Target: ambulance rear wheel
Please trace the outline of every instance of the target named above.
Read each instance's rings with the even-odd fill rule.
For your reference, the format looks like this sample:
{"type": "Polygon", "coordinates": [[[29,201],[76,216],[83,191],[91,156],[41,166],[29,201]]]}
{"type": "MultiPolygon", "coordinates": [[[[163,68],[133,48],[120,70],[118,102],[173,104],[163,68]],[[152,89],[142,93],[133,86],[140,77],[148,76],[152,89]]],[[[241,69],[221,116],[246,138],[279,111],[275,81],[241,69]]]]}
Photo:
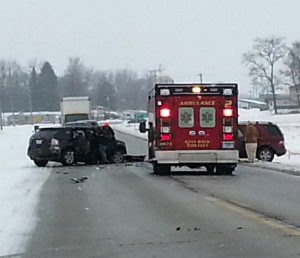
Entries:
{"type": "Polygon", "coordinates": [[[171,170],[171,166],[167,165],[163,165],[155,163],[153,163],[153,168],[155,176],[156,175],[165,175],[170,174],[171,170]]]}
{"type": "Polygon", "coordinates": [[[214,172],[215,168],[215,166],[211,165],[206,165],[206,169],[209,174],[212,174],[214,172]]]}
{"type": "Polygon", "coordinates": [[[216,169],[216,173],[220,175],[232,175],[235,169],[235,166],[231,165],[221,165],[222,166],[218,166],[216,169]]]}

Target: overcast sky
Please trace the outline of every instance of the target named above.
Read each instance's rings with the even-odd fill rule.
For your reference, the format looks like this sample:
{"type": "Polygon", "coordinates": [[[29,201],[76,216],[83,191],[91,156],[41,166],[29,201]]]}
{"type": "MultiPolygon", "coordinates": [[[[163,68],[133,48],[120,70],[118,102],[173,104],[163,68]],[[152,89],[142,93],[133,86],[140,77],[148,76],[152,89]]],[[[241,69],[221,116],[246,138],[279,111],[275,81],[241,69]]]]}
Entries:
{"type": "Polygon", "coordinates": [[[133,69],[141,73],[156,68],[161,64],[164,69],[164,73],[170,75],[177,82],[191,82],[200,80],[197,74],[202,73],[204,81],[217,82],[224,82],[229,81],[238,82],[244,92],[248,90],[250,81],[247,75],[247,71],[241,62],[243,53],[250,50],[256,37],[265,37],[273,35],[286,37],[288,43],[300,39],[299,27],[300,23],[300,0],[208,0],[204,1],[200,0],[0,0],[0,58],[8,58],[15,59],[23,65],[27,65],[29,60],[47,60],[51,62],[57,74],[62,74],[71,56],[79,56],[87,66],[92,66],[96,69],[117,69],[126,68],[133,69]]]}

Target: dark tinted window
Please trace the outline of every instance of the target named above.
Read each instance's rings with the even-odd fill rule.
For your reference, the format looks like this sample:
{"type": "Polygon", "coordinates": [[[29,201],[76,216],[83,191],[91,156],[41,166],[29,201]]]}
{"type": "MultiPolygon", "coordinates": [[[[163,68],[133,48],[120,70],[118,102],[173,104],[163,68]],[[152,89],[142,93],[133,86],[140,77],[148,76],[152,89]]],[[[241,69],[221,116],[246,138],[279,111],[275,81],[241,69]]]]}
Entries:
{"type": "Polygon", "coordinates": [[[33,136],[33,138],[38,138],[49,139],[53,138],[54,134],[58,131],[57,130],[51,129],[41,129],[37,131],[33,136]]]}
{"type": "Polygon", "coordinates": [[[87,120],[89,118],[88,115],[89,114],[68,114],[70,115],[66,115],[65,118],[65,123],[78,121],[81,120],[87,120]]]}
{"type": "Polygon", "coordinates": [[[278,127],[274,125],[262,125],[262,126],[268,133],[269,134],[273,136],[282,136],[282,134],[278,127]]]}
{"type": "Polygon", "coordinates": [[[67,139],[71,137],[71,132],[70,130],[62,129],[64,130],[59,130],[55,133],[54,137],[55,135],[55,138],[60,139],[67,139]]]}
{"type": "Polygon", "coordinates": [[[246,126],[244,125],[238,125],[238,128],[243,135],[244,135],[246,126]]]}
{"type": "Polygon", "coordinates": [[[47,139],[51,139],[55,137],[56,138],[66,138],[70,137],[71,133],[70,130],[62,129],[52,128],[49,128],[45,129],[41,129],[36,132],[33,136],[33,138],[40,138],[47,139]]]}

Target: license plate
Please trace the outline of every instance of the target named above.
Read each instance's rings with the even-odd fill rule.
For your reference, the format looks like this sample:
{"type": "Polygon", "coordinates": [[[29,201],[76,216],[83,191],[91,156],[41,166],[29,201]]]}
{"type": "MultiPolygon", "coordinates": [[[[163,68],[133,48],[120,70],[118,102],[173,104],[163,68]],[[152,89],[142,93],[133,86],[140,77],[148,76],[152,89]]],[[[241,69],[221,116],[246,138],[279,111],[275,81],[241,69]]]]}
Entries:
{"type": "Polygon", "coordinates": [[[44,140],[36,140],[36,144],[42,144],[42,141],[44,140]]]}

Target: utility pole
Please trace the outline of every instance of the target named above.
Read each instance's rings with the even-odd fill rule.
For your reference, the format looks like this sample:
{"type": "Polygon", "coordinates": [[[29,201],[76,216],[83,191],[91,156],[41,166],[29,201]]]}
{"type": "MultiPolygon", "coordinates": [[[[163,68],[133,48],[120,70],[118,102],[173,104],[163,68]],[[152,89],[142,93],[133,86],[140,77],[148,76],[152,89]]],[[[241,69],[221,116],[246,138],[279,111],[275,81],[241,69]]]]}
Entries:
{"type": "Polygon", "coordinates": [[[1,70],[2,73],[1,78],[0,93],[0,130],[3,130],[3,119],[2,104],[2,90],[4,86],[4,76],[5,78],[4,72],[4,68],[2,65],[1,70]]]}
{"type": "Polygon", "coordinates": [[[3,130],[3,126],[2,111],[2,104],[1,100],[2,96],[2,88],[0,88],[0,130],[3,130]]]}
{"type": "Polygon", "coordinates": [[[198,74],[200,78],[200,82],[202,85],[203,80],[203,76],[201,72],[200,74],[198,74]]]}
{"type": "MultiPolygon", "coordinates": [[[[28,91],[29,107],[30,114],[31,120],[31,124],[35,123],[34,122],[33,115],[32,100],[31,91],[31,86],[29,81],[27,85],[25,85],[25,87],[27,86],[28,88],[27,87],[28,91]]],[[[27,83],[27,80],[26,81],[27,83]]]]}
{"type": "Polygon", "coordinates": [[[157,82],[157,74],[158,70],[157,69],[151,70],[149,71],[153,73],[154,80],[154,84],[158,83],[157,82]]]}

